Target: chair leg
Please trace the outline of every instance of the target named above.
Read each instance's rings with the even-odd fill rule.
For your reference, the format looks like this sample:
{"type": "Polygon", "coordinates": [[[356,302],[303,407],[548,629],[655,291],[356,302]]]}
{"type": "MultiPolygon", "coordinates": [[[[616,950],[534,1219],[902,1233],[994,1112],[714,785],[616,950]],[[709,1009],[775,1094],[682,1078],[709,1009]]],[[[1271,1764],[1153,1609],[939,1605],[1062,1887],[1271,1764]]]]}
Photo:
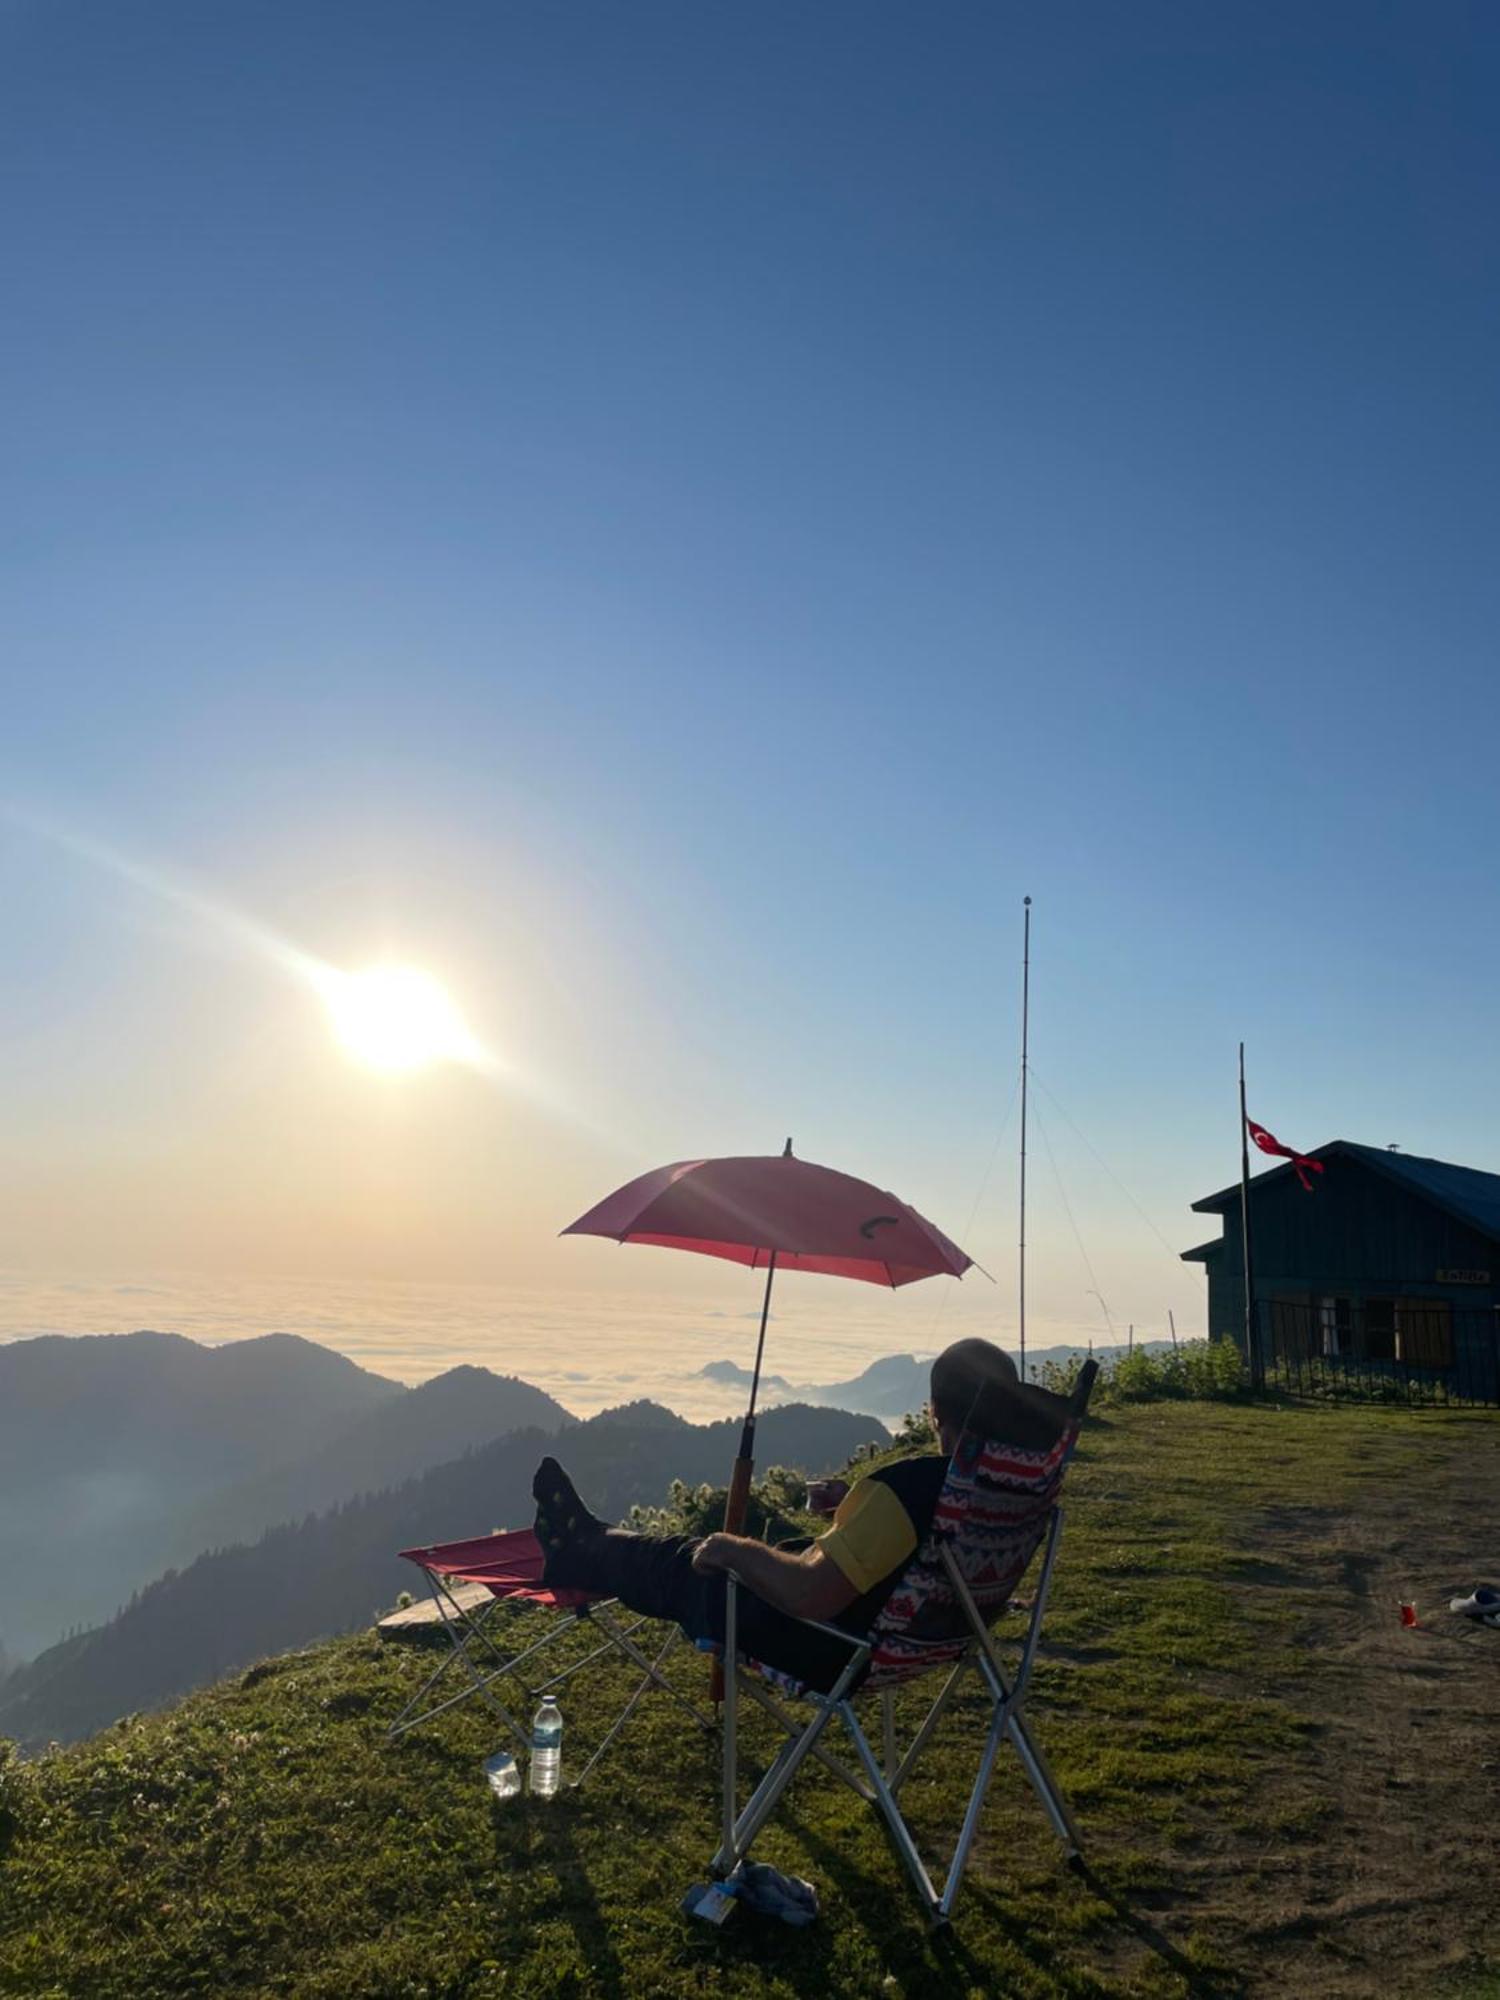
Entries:
{"type": "Polygon", "coordinates": [[[946,1915],[894,1796],[882,1778],[878,1764],[848,1701],[839,1704],[840,1717],[849,1733],[875,1793],[875,1802],[886,1821],[889,1830],[927,1912],[936,1921],[944,1921],[946,1915]]]}
{"type": "Polygon", "coordinates": [[[978,1771],[969,1799],[960,1835],[951,1860],[940,1903],[941,1914],[950,1917],[977,1830],[996,1759],[1007,1730],[1007,1718],[1003,1702],[995,1714],[988,1732],[978,1771]]]}
{"type": "MultiPolygon", "coordinates": [[[[641,1668],[647,1679],[652,1681],[675,1701],[706,1731],[712,1731],[714,1724],[695,1704],[661,1674],[640,1648],[635,1645],[628,1633],[601,1615],[597,1606],[593,1613],[594,1622],[607,1633],[615,1646],[641,1668]]],[[[658,1659],[675,1643],[679,1635],[673,1627],[658,1659]]]]}
{"type": "Polygon", "coordinates": [[[992,1655],[987,1652],[978,1657],[976,1664],[996,1706],[997,1716],[1003,1716],[1005,1733],[1011,1740],[1028,1778],[1065,1847],[1069,1859],[1082,1851],[1076,1826],[1060,1790],[1030,1732],[1024,1717],[1019,1682],[1013,1687],[994,1663],[992,1655]]]}
{"type": "MultiPolygon", "coordinates": [[[[449,1650],[412,1695],[387,1729],[387,1740],[393,1740],[407,1730],[426,1720],[430,1711],[422,1711],[413,1716],[412,1712],[455,1664],[464,1643],[458,1636],[458,1628],[444,1601],[446,1593],[440,1589],[438,1579],[430,1572],[423,1570],[429,1594],[449,1642],[449,1650]]],[[[472,1690],[466,1688],[459,1699],[466,1699],[472,1690]]]]}
{"type": "Polygon", "coordinates": [[[575,1788],[580,1785],[607,1751],[628,1723],[641,1700],[652,1685],[668,1686],[658,1670],[662,1661],[677,1639],[678,1633],[674,1629],[669,1632],[648,1673],[644,1674],[613,1724],[571,1784],[575,1788]]]}
{"type": "Polygon", "coordinates": [[[831,1706],[821,1706],[800,1736],[783,1744],[744,1808],[728,1830],[724,1841],[710,1865],[710,1873],[718,1878],[726,1875],[747,1856],[752,1843],[803,1759],[812,1749],[835,1712],[831,1706]]]}
{"type": "Polygon", "coordinates": [[[491,1683],[506,1676],[514,1667],[515,1659],[508,1659],[482,1629],[496,1607],[488,1605],[477,1620],[463,1610],[441,1582],[429,1577],[431,1592],[449,1640],[450,1650],[387,1728],[387,1742],[393,1742],[400,1736],[478,1694],[521,1743],[529,1740],[508,1708],[491,1691],[491,1683]],[[460,1663],[472,1682],[433,1706],[411,1713],[450,1670],[460,1663]],[[498,1666],[482,1672],[469,1650],[471,1640],[478,1640],[498,1666]],[[454,1606],[452,1617],[443,1600],[454,1606]]]}
{"type": "Polygon", "coordinates": [[[710,1870],[712,1875],[718,1872],[716,1865],[721,1856],[734,1856],[725,1864],[725,1871],[734,1865],[735,1832],[737,1815],[739,1674],[737,1653],[738,1581],[732,1573],[727,1579],[725,1607],[725,1639],[722,1674],[717,1691],[722,1693],[722,1722],[721,1845],[710,1870]]]}
{"type": "Polygon", "coordinates": [[[1014,1714],[1007,1718],[1006,1730],[1029,1779],[1065,1848],[1069,1861],[1081,1854],[1081,1842],[1068,1805],[1020,1714],[1014,1714]]]}
{"type": "MultiPolygon", "coordinates": [[[[528,1699],[535,1699],[566,1683],[595,1662],[617,1649],[614,1639],[608,1637],[589,1652],[569,1665],[526,1689],[528,1699]]],[[[632,1634],[650,1621],[639,1617],[623,1630],[627,1635],[632,1634]]],[[[592,1605],[586,1622],[599,1627],[598,1607],[592,1605]]]]}
{"type": "MultiPolygon", "coordinates": [[[[821,1741],[811,1747],[808,1754],[851,1790],[871,1804],[875,1795],[865,1780],[841,1759],[834,1756],[821,1741]]],[[[765,1689],[747,1677],[742,1690],[778,1723],[788,1737],[795,1738],[805,1726],[792,1715],[765,1689]]]]}
{"type": "Polygon", "coordinates": [[[953,1668],[891,1780],[890,1789],[894,1795],[906,1781],[946,1709],[971,1658],[969,1652],[953,1668]]]}
{"type": "Polygon", "coordinates": [[[724,1736],[724,1821],[722,1842],[710,1865],[710,1873],[721,1878],[746,1858],[753,1840],[803,1759],[809,1754],[863,1672],[869,1656],[869,1645],[859,1646],[828,1695],[816,1697],[816,1712],[797,1738],[785,1742],[741,1813],[735,1818],[736,1729],[735,1717],[738,1670],[729,1648],[736,1635],[735,1593],[732,1586],[726,1598],[726,1662],[724,1736]]]}

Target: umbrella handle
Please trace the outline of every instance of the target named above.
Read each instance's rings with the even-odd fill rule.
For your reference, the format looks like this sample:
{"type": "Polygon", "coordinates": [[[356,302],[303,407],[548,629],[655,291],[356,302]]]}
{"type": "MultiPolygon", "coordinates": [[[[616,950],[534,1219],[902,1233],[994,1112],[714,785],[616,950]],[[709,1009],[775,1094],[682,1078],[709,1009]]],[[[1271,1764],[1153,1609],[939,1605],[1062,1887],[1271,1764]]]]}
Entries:
{"type": "Polygon", "coordinates": [[[734,1461],[728,1491],[723,1532],[733,1534],[743,1533],[753,1468],[753,1459],[745,1454],[742,1443],[742,1454],[734,1461]]]}

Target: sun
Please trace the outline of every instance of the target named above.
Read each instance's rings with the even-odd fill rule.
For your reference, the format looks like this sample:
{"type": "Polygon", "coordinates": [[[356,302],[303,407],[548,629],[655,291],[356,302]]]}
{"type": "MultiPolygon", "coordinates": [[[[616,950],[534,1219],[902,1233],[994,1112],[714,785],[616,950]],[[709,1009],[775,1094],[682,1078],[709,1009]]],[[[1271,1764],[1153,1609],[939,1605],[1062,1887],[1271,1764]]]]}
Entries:
{"type": "Polygon", "coordinates": [[[408,965],[379,965],[354,974],[336,974],[325,983],[324,995],[337,1037],[350,1054],[368,1066],[387,1072],[413,1071],[444,1061],[469,1062],[476,1059],[478,1046],[450,995],[432,975],[408,965]]]}

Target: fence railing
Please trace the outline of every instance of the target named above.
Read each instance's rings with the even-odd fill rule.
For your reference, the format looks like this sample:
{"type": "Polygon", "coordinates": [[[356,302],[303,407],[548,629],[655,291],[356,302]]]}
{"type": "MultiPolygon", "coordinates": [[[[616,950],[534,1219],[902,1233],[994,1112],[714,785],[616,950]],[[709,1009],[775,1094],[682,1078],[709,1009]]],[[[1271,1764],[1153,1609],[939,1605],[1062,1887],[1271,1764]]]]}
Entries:
{"type": "Polygon", "coordinates": [[[1261,1361],[1265,1385],[1299,1397],[1474,1407],[1500,1407],[1500,1313],[1492,1308],[1460,1309],[1432,1299],[1351,1301],[1339,1299],[1316,1304],[1257,1301],[1261,1361]]]}

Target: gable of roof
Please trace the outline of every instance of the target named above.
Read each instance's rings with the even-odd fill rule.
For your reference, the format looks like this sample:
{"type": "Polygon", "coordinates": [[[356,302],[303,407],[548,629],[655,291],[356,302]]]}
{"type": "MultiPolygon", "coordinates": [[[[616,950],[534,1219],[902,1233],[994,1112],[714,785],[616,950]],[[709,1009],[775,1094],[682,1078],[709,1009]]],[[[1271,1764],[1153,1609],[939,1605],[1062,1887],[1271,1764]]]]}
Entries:
{"type": "MultiPolygon", "coordinates": [[[[1337,1140],[1306,1155],[1314,1160],[1348,1156],[1483,1234],[1500,1240],[1500,1175],[1448,1162],[1337,1140]]],[[[1240,1190],[1237,1184],[1191,1204],[1197,1212],[1224,1211],[1239,1200],[1240,1190]]],[[[1255,1187],[1292,1173],[1292,1165],[1288,1163],[1254,1179],[1255,1187]]]]}

